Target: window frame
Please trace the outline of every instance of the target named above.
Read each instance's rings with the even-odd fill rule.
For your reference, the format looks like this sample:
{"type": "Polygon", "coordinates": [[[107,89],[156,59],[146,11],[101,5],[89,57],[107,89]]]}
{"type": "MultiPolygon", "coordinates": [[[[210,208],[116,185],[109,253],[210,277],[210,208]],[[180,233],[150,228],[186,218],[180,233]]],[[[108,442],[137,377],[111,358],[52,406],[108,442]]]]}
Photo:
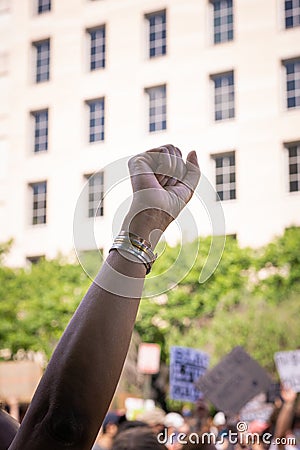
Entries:
{"type": "Polygon", "coordinates": [[[281,61],[281,65],[283,69],[284,87],[284,107],[285,111],[292,111],[296,110],[300,108],[300,56],[296,56],[298,57],[290,58],[281,61]],[[288,82],[292,82],[294,81],[298,81],[299,85],[299,87],[294,89],[295,93],[299,92],[298,96],[295,94],[293,98],[295,98],[295,103],[297,103],[297,98],[299,103],[298,105],[289,107],[288,104],[289,97],[288,92],[288,82]],[[297,63],[299,64],[299,71],[293,73],[295,74],[299,74],[299,75],[298,79],[294,77],[293,81],[288,79],[287,69],[286,64],[297,63]]]}
{"type": "MultiPolygon", "coordinates": [[[[221,40],[217,42],[215,39],[216,34],[216,30],[215,21],[216,20],[215,13],[215,5],[216,1],[221,1],[219,0],[209,0],[210,14],[210,19],[211,39],[212,45],[216,45],[217,46],[223,44],[229,43],[234,41],[235,37],[235,19],[234,8],[235,10],[234,0],[225,0],[227,1],[231,1],[232,3],[231,7],[232,23],[231,32],[232,30],[232,39],[228,38],[225,40],[221,40]]],[[[221,37],[226,32],[228,36],[228,34],[230,30],[228,25],[226,31],[220,31],[220,32],[221,37]]],[[[220,23],[220,30],[223,24],[220,23]]],[[[225,16],[228,17],[228,14],[225,16]]]]}
{"type": "Polygon", "coordinates": [[[104,217],[105,208],[104,207],[105,182],[105,171],[99,171],[94,173],[84,175],[84,178],[87,184],[87,212],[86,217],[89,219],[94,219],[104,217]],[[91,180],[96,180],[98,176],[102,178],[102,183],[96,184],[91,185],[91,180]],[[100,200],[90,199],[91,195],[98,195],[100,196],[100,200]],[[96,186],[100,186],[100,192],[91,189],[96,186]]]}
{"type": "Polygon", "coordinates": [[[147,97],[148,105],[148,128],[147,126],[148,133],[153,134],[151,133],[165,132],[168,127],[168,118],[167,113],[168,109],[167,104],[167,84],[166,83],[158,85],[152,86],[143,89],[147,97]],[[154,91],[159,89],[163,89],[165,95],[161,97],[165,102],[160,105],[155,105],[151,104],[152,101],[156,103],[159,99],[159,97],[156,99],[151,99],[151,92],[156,92],[154,91]],[[161,113],[162,118],[159,122],[156,118],[153,122],[150,118],[154,116],[155,118],[159,115],[156,110],[158,108],[163,108],[166,110],[161,113]],[[154,114],[150,114],[152,109],[155,109],[154,114]],[[162,124],[160,127],[156,127],[158,123],[162,124]],[[151,129],[153,124],[155,129],[151,129]]]}
{"type": "Polygon", "coordinates": [[[300,193],[300,140],[296,141],[290,142],[285,142],[284,144],[284,148],[286,153],[287,181],[287,191],[289,195],[296,195],[300,193]],[[296,158],[296,163],[295,161],[294,165],[297,165],[297,169],[296,173],[292,173],[290,172],[291,164],[291,158],[296,158]],[[290,155],[290,151],[292,147],[296,147],[296,151],[297,155],[291,157],[290,155]],[[296,181],[297,185],[297,189],[293,190],[291,190],[291,183],[296,181]],[[291,180],[291,175],[296,179],[291,181],[291,180]]]}
{"type": "Polygon", "coordinates": [[[99,143],[105,142],[105,120],[106,100],[104,96],[100,97],[86,100],[85,103],[87,108],[88,114],[88,144],[91,145],[99,143]],[[102,131],[100,131],[101,135],[101,139],[91,139],[91,135],[93,134],[94,135],[98,133],[91,133],[91,121],[96,119],[91,117],[92,112],[91,109],[91,105],[96,103],[98,102],[102,104],[103,104],[103,115],[102,113],[103,118],[102,131]]]}
{"type": "Polygon", "coordinates": [[[43,254],[41,255],[26,256],[26,263],[31,266],[34,265],[38,264],[41,260],[45,259],[45,255],[43,254]]]}
{"type": "Polygon", "coordinates": [[[51,77],[51,42],[50,37],[36,41],[33,41],[31,44],[33,55],[33,62],[34,60],[33,69],[33,80],[34,84],[40,84],[49,82],[51,77]],[[46,79],[38,79],[40,75],[39,72],[39,52],[38,47],[46,43],[48,43],[48,45],[47,72],[45,72],[47,75],[46,79]]]}
{"type": "Polygon", "coordinates": [[[39,11],[39,6],[40,8],[39,2],[44,0],[34,0],[35,5],[35,14],[38,16],[40,16],[44,14],[50,13],[52,10],[52,4],[53,0],[46,0],[49,2],[50,6],[50,8],[45,10],[39,11]]]}
{"type": "MultiPolygon", "coordinates": [[[[210,81],[212,88],[212,93],[213,115],[213,120],[215,124],[234,120],[236,117],[236,90],[235,88],[236,84],[236,80],[235,71],[233,69],[219,73],[210,74],[209,79],[210,77],[210,81]],[[230,108],[230,101],[226,101],[227,108],[222,107],[220,110],[216,108],[217,103],[216,100],[217,95],[221,95],[223,97],[226,93],[217,94],[216,89],[224,88],[226,85],[222,86],[218,88],[216,86],[216,79],[220,79],[232,74],[233,83],[227,85],[228,86],[233,86],[233,99],[232,103],[234,108],[230,108]],[[221,111],[221,117],[217,119],[217,113],[221,111]],[[227,111],[226,117],[223,117],[224,111],[227,111]],[[234,109],[233,110],[233,115],[230,115],[230,110],[234,109]]],[[[224,105],[225,101],[221,99],[220,105],[224,105]]],[[[227,95],[230,95],[230,91],[227,95]]]]}
{"type": "MultiPolygon", "coordinates": [[[[283,29],[286,30],[290,30],[296,28],[300,26],[300,4],[299,7],[299,23],[295,25],[289,26],[287,28],[286,23],[287,19],[286,14],[286,1],[290,1],[294,2],[296,0],[282,0],[281,3],[282,13],[282,17],[283,29]]],[[[294,17],[293,15],[289,17],[294,17]]]]}
{"type": "Polygon", "coordinates": [[[87,28],[86,31],[88,56],[87,60],[88,70],[90,72],[94,72],[99,70],[103,70],[106,68],[107,64],[107,27],[105,23],[103,24],[87,28]],[[104,62],[103,66],[97,67],[92,68],[92,33],[93,33],[99,30],[104,30],[104,57],[100,60],[104,61],[104,62]]]}
{"type": "MultiPolygon", "coordinates": [[[[144,14],[144,19],[146,23],[147,39],[147,43],[146,47],[147,51],[147,59],[151,60],[155,60],[157,58],[163,57],[167,55],[168,51],[168,38],[167,27],[168,21],[167,14],[167,10],[168,9],[164,8],[159,10],[150,12],[144,14]],[[151,25],[150,21],[153,17],[158,16],[164,14],[164,22],[161,22],[165,25],[163,30],[165,33],[165,37],[160,38],[163,44],[159,46],[155,45],[153,48],[151,45],[151,25]],[[159,48],[163,50],[158,53],[155,50],[155,49],[159,48]],[[154,48],[154,54],[151,56],[151,49],[154,48]]],[[[153,42],[155,42],[159,39],[156,37],[153,42]]],[[[156,30],[155,34],[158,33],[156,30]]]]}
{"type": "Polygon", "coordinates": [[[32,227],[41,226],[47,225],[48,221],[47,206],[48,208],[48,184],[47,180],[43,180],[39,181],[31,182],[28,185],[30,192],[31,199],[30,204],[30,212],[31,210],[30,219],[30,224],[32,227]],[[39,185],[45,185],[45,192],[35,194],[34,191],[34,187],[39,185]],[[44,207],[36,208],[34,207],[35,203],[40,203],[38,202],[43,202],[45,203],[44,207]],[[38,197],[35,201],[35,196],[41,196],[45,195],[45,199],[41,199],[38,197]],[[34,219],[39,217],[43,217],[45,219],[41,221],[36,220],[34,219]],[[44,214],[35,214],[35,211],[44,211],[44,214]]]}
{"type": "Polygon", "coordinates": [[[236,150],[229,150],[231,151],[220,152],[212,154],[210,156],[214,164],[214,183],[216,194],[216,201],[220,201],[224,202],[237,200],[237,165],[236,150]],[[229,164],[224,167],[224,158],[234,157],[234,164],[229,164]],[[225,173],[223,169],[220,174],[217,170],[225,167],[230,167],[234,168],[225,173]],[[219,169],[217,166],[217,159],[222,157],[222,165],[219,169]],[[220,183],[217,182],[217,177],[222,175],[222,182],[220,183]],[[234,181],[230,181],[230,175],[234,173],[234,181]],[[224,175],[225,177],[229,176],[229,180],[224,181],[224,175]],[[229,196],[226,195],[224,199],[224,192],[229,193],[229,196]],[[234,191],[234,197],[231,197],[231,192],[234,191]],[[222,186],[222,190],[218,189],[218,185],[222,186]],[[228,186],[228,190],[224,188],[228,186]],[[222,193],[222,195],[219,194],[222,193]]]}
{"type": "Polygon", "coordinates": [[[35,155],[39,154],[48,153],[49,149],[49,109],[47,108],[37,110],[33,111],[30,112],[31,128],[31,153],[35,155]],[[41,149],[37,149],[37,145],[42,145],[37,142],[37,136],[36,137],[37,129],[37,115],[41,114],[43,113],[47,113],[47,124],[46,141],[45,148],[41,149]]]}

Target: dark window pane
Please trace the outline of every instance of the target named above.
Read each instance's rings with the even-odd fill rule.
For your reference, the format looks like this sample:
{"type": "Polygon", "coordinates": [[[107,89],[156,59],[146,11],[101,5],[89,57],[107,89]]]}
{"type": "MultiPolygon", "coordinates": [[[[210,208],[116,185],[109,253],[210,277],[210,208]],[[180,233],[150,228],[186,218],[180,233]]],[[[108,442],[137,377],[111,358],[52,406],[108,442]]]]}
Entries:
{"type": "Polygon", "coordinates": [[[290,192],[294,192],[299,190],[298,187],[298,181],[292,181],[294,182],[290,182],[290,192]]]}

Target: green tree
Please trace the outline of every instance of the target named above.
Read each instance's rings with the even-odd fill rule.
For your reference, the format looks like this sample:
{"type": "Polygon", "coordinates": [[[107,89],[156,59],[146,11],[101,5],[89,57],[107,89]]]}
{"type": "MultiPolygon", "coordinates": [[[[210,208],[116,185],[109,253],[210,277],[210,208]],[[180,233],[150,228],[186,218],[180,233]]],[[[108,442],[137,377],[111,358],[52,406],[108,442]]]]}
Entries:
{"type": "Polygon", "coordinates": [[[19,349],[42,351],[49,357],[53,349],[87,288],[89,281],[79,265],[67,264],[57,261],[41,260],[38,264],[32,265],[30,269],[26,268],[13,270],[6,267],[0,266],[0,349],[9,348],[14,355],[19,349]]]}
{"type": "MultiPolygon", "coordinates": [[[[201,240],[200,251],[192,268],[178,285],[163,295],[142,301],[137,327],[142,339],[148,342],[153,341],[161,343],[164,358],[168,357],[169,345],[185,345],[207,350],[213,357],[214,362],[237,345],[242,345],[270,371],[274,373],[273,353],[276,351],[296,348],[300,340],[296,319],[300,311],[300,227],[293,227],[286,230],[284,234],[261,249],[240,248],[236,240],[228,239],[219,265],[213,275],[202,285],[198,281],[210,243],[210,239],[201,240]]],[[[154,273],[163,274],[168,266],[172,264],[179,248],[166,248],[163,260],[158,260],[154,266],[154,273]]],[[[174,269],[168,276],[170,285],[179,276],[174,269]]]]}

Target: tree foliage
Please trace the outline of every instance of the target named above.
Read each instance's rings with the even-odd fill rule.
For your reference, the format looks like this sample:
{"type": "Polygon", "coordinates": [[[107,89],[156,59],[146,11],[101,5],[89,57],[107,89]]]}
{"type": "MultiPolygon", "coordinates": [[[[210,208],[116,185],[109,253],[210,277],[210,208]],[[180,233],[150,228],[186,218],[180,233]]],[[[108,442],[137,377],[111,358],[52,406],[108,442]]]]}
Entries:
{"type": "MultiPolygon", "coordinates": [[[[236,345],[241,345],[265,367],[271,372],[275,372],[273,357],[275,351],[293,349],[298,347],[300,340],[300,331],[297,322],[300,310],[300,228],[293,227],[286,230],[284,234],[261,249],[240,248],[236,240],[228,239],[219,265],[213,275],[203,284],[199,284],[198,280],[210,243],[209,237],[200,243],[200,252],[192,268],[180,284],[165,294],[163,298],[144,299],[141,306],[137,328],[144,340],[160,342],[164,356],[168,358],[169,346],[174,345],[184,345],[208,351],[212,357],[212,361],[216,362],[236,345]]],[[[162,262],[157,261],[155,267],[157,274],[161,271],[160,264],[164,268],[174,260],[174,253],[178,252],[178,248],[168,248],[165,252],[162,262]]],[[[174,280],[177,274],[173,271],[174,280]]]]}
{"type": "Polygon", "coordinates": [[[0,349],[8,348],[14,355],[20,349],[38,351],[42,351],[49,357],[52,351],[84,293],[89,281],[79,265],[66,264],[59,261],[50,261],[42,260],[30,268],[14,269],[0,266],[0,349]]]}
{"type": "MultiPolygon", "coordinates": [[[[261,249],[241,248],[236,240],[228,238],[220,263],[214,273],[203,285],[198,282],[211,243],[209,238],[201,238],[195,262],[191,257],[194,244],[185,245],[177,265],[179,247],[165,247],[162,255],[153,266],[154,290],[162,294],[142,300],[136,325],[136,329],[143,341],[161,343],[163,360],[168,360],[169,346],[174,345],[184,345],[208,351],[212,358],[212,363],[216,362],[236,345],[241,345],[270,371],[274,372],[273,355],[275,351],[298,348],[300,340],[300,333],[297,321],[300,309],[300,228],[293,227],[261,249]]],[[[9,349],[13,356],[20,349],[42,351],[49,357],[69,320],[90,283],[81,266],[57,260],[51,261],[43,260],[29,268],[12,269],[4,266],[3,257],[9,249],[9,244],[0,246],[0,349],[9,349]]]]}

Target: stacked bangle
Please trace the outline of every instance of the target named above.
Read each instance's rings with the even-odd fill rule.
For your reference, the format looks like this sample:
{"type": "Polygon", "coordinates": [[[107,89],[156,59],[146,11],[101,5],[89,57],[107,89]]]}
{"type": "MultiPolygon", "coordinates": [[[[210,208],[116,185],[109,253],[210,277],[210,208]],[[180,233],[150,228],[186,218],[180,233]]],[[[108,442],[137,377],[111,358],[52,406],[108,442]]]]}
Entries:
{"type": "Polygon", "coordinates": [[[150,243],[137,235],[129,232],[121,231],[116,237],[111,248],[109,252],[114,249],[123,251],[132,255],[142,262],[146,268],[146,275],[150,272],[153,262],[157,259],[157,254],[154,254],[151,248],[151,243],[150,243]]]}

